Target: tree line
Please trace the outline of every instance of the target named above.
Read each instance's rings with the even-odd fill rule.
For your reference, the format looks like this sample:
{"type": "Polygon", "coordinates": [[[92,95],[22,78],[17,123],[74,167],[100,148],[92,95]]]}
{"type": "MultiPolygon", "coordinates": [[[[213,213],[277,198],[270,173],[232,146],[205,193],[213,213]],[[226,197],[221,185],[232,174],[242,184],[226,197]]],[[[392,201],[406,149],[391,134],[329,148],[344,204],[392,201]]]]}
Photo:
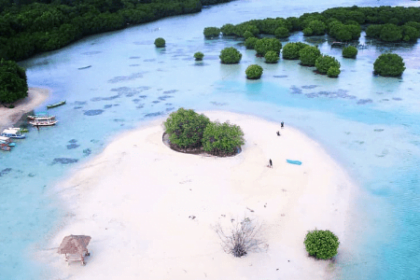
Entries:
{"type": "Polygon", "coordinates": [[[242,37],[246,39],[260,34],[269,35],[273,35],[279,38],[285,38],[289,36],[291,32],[299,31],[303,31],[305,36],[311,36],[327,34],[339,41],[351,41],[359,38],[363,29],[366,29],[367,36],[378,39],[385,42],[395,42],[399,41],[416,42],[420,34],[420,8],[416,7],[392,7],[388,6],[374,7],[360,7],[354,6],[328,9],[320,13],[306,13],[299,17],[278,18],[269,18],[258,20],[251,20],[235,25],[229,23],[224,25],[219,29],[212,28],[208,28],[204,31],[205,37],[212,37],[219,36],[220,31],[225,36],[233,36],[242,37]]]}
{"type": "Polygon", "coordinates": [[[203,5],[209,5],[231,1],[223,0],[82,0],[0,0],[0,59],[21,60],[41,52],[55,50],[67,45],[85,36],[98,33],[121,29],[133,24],[138,24],[152,21],[169,16],[200,12],[203,5]]]}

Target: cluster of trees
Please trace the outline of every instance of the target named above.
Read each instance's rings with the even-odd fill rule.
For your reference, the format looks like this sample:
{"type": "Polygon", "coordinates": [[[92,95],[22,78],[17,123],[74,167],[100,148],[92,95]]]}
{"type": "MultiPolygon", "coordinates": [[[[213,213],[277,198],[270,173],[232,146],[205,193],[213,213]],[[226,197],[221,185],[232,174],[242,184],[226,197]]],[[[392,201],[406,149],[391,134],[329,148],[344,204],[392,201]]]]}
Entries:
{"type": "Polygon", "coordinates": [[[181,108],[171,114],[164,123],[166,133],[169,135],[169,139],[172,147],[185,150],[192,149],[201,149],[213,155],[220,156],[228,156],[236,154],[244,143],[244,134],[239,126],[230,124],[228,122],[222,123],[216,122],[212,122],[205,115],[196,113],[194,110],[186,110],[181,108]]]}
{"type": "Polygon", "coordinates": [[[420,34],[419,29],[420,31],[420,23],[416,22],[409,22],[401,26],[390,23],[385,24],[381,25],[370,25],[366,30],[366,36],[374,38],[387,42],[397,42],[402,40],[408,42],[416,42],[420,34]]]}
{"type": "Polygon", "coordinates": [[[304,43],[298,42],[293,42],[291,43],[287,43],[284,47],[282,53],[283,58],[290,60],[295,60],[299,59],[301,65],[305,66],[316,67],[318,73],[327,75],[330,77],[337,77],[340,73],[340,63],[333,57],[326,55],[322,55],[320,51],[317,47],[308,45],[304,43]]]}
{"type": "Polygon", "coordinates": [[[214,27],[206,27],[203,32],[204,36],[207,38],[218,38],[220,34],[220,28],[214,27]]]}
{"type": "MultiPolygon", "coordinates": [[[[348,41],[357,39],[361,36],[362,26],[370,25],[366,31],[368,36],[376,38],[386,42],[401,41],[416,41],[419,36],[420,26],[420,8],[416,7],[391,7],[387,6],[375,7],[360,7],[354,6],[346,8],[335,8],[329,9],[321,13],[306,13],[299,17],[277,18],[268,18],[260,20],[252,20],[235,25],[231,24],[226,24],[222,26],[220,30],[223,36],[233,36],[242,37],[246,39],[260,35],[273,35],[279,38],[285,38],[289,36],[291,32],[298,31],[303,31],[305,36],[323,35],[326,33],[337,40],[342,41],[348,41]]],[[[254,41],[249,41],[247,45],[252,45],[254,41]]]]}
{"type": "Polygon", "coordinates": [[[259,39],[255,37],[251,36],[245,40],[245,45],[247,49],[252,49],[256,50],[256,55],[260,57],[264,57],[266,63],[276,63],[279,61],[279,57],[282,46],[282,44],[278,39],[274,38],[265,38],[259,39]]]}
{"type": "Polygon", "coordinates": [[[322,55],[317,58],[315,62],[315,66],[318,72],[322,74],[327,74],[329,78],[330,77],[337,77],[341,73],[340,68],[340,63],[333,57],[326,55],[322,55]]]}
{"type": "Polygon", "coordinates": [[[153,21],[164,17],[197,12],[201,11],[203,3],[207,5],[228,2],[224,0],[94,0],[6,0],[0,0],[0,58],[15,60],[21,60],[29,57],[37,53],[58,49],[85,36],[124,28],[131,24],[138,24],[153,21]]]}
{"type": "Polygon", "coordinates": [[[299,58],[299,54],[300,50],[310,45],[300,42],[291,42],[293,43],[288,43],[283,47],[282,54],[283,59],[294,60],[300,59],[299,58]]]}
{"type": "MultiPolygon", "coordinates": [[[[337,77],[340,73],[340,63],[334,58],[330,56],[322,55],[319,49],[314,46],[310,46],[307,44],[299,42],[292,42],[285,45],[282,52],[283,58],[291,60],[298,59],[300,60],[300,64],[304,66],[316,67],[319,73],[328,75],[330,77],[337,77]]],[[[282,45],[278,39],[274,38],[268,38],[258,39],[254,37],[246,39],[245,44],[248,49],[255,49],[257,53],[257,56],[261,56],[265,58],[265,63],[277,63],[279,60],[279,56],[282,45]]],[[[246,73],[248,79],[259,79],[262,74],[262,69],[259,65],[252,65],[247,68],[246,73]],[[257,70],[257,66],[261,68],[257,70]]],[[[357,48],[356,53],[357,55],[357,48]]]]}
{"type": "Polygon", "coordinates": [[[22,98],[27,97],[28,93],[28,89],[26,73],[24,69],[18,65],[13,61],[1,59],[0,62],[0,103],[5,104],[10,104],[22,98]]]}

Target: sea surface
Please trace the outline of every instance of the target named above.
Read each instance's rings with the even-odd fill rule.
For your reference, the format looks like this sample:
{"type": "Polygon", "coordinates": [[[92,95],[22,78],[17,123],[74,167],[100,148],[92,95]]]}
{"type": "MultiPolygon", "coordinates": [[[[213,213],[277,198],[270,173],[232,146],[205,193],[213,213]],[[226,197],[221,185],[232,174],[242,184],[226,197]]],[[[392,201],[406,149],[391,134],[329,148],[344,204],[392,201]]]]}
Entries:
{"type": "Polygon", "coordinates": [[[166,115],[180,107],[202,110],[225,110],[257,116],[296,127],[320,143],[347,171],[358,187],[358,194],[352,205],[348,236],[342,236],[352,242],[340,251],[334,266],[338,279],[370,279],[397,280],[420,279],[420,176],[418,171],[420,166],[419,85],[420,49],[418,44],[385,44],[361,37],[360,43],[366,44],[367,49],[360,49],[356,60],[342,59],[340,48],[331,47],[332,39],[325,36],[305,38],[297,32],[285,41],[304,41],[318,46],[324,54],[333,55],[340,61],[342,71],[338,79],[331,79],[314,73],[312,68],[302,67],[295,61],[280,60],[278,64],[268,65],[251,50],[246,50],[240,39],[204,39],[202,33],[204,27],[243,22],[254,18],[298,16],[306,12],[322,11],[333,6],[367,6],[390,5],[419,6],[418,2],[407,1],[314,1],[241,0],[206,8],[201,13],[174,17],[114,32],[88,37],[60,50],[39,55],[20,64],[26,68],[30,87],[49,87],[53,93],[49,100],[35,111],[46,111],[45,104],[66,100],[67,104],[49,111],[60,121],[56,127],[31,129],[26,140],[17,141],[17,145],[11,153],[0,152],[0,279],[49,279],[49,269],[33,260],[34,251],[55,249],[48,247],[48,240],[62,225],[67,213],[50,189],[80,167],[85,162],[101,152],[108,143],[125,131],[147,124],[152,120],[166,115]],[[392,51],[403,56],[407,68],[401,78],[383,78],[372,75],[373,63],[377,56],[386,51],[392,51]],[[239,65],[221,65],[218,57],[220,50],[227,46],[235,46],[244,54],[239,65]],[[246,80],[244,72],[247,66],[254,63],[260,64],[264,69],[263,79],[256,81],[246,80]],[[165,37],[167,44],[165,49],[156,49],[153,44],[156,37],[165,37]],[[192,55],[199,50],[205,54],[203,62],[195,62],[192,55]]]}

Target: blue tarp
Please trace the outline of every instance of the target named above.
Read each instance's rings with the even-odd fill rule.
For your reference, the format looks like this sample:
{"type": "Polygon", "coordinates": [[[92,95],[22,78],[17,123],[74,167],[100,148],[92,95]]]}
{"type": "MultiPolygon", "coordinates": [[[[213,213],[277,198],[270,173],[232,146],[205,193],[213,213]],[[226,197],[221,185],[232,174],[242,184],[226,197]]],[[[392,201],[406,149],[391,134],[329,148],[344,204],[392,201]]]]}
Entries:
{"type": "Polygon", "coordinates": [[[291,160],[287,159],[287,161],[286,159],[287,163],[298,165],[302,165],[302,162],[297,160],[291,160]]]}

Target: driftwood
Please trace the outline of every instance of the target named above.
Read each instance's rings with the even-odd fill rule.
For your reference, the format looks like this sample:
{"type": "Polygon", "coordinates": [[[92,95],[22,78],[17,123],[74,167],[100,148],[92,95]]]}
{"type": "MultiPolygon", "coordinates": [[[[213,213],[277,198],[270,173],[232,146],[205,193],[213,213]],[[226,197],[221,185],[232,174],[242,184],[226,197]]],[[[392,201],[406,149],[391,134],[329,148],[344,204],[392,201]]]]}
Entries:
{"type": "Polygon", "coordinates": [[[231,254],[236,257],[240,257],[244,256],[250,252],[260,252],[268,249],[268,245],[262,237],[261,230],[261,226],[254,224],[252,220],[248,218],[244,218],[241,222],[238,222],[233,219],[231,220],[232,224],[231,224],[229,229],[223,229],[220,223],[216,225],[215,229],[221,241],[222,248],[226,253],[231,254]]]}

